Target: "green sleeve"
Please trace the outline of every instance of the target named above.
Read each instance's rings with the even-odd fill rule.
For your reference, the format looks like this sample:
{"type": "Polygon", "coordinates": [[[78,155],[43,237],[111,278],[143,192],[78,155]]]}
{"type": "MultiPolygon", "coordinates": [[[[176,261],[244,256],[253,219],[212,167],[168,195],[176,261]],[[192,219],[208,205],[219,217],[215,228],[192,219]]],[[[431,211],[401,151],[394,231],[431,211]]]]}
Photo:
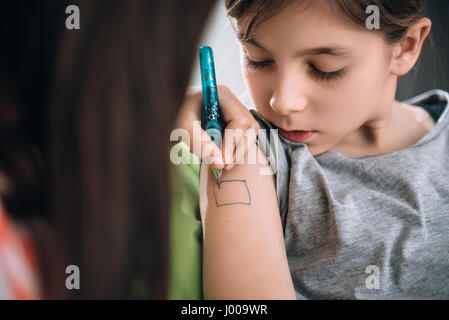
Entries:
{"type": "Polygon", "coordinates": [[[199,207],[199,159],[195,154],[191,153],[188,146],[185,143],[181,142],[171,147],[170,154],[172,155],[177,153],[182,159],[182,163],[178,165],[173,164],[170,160],[171,198],[170,235],[170,269],[168,285],[168,299],[185,300],[192,300],[203,299],[202,280],[202,226],[199,207]]]}

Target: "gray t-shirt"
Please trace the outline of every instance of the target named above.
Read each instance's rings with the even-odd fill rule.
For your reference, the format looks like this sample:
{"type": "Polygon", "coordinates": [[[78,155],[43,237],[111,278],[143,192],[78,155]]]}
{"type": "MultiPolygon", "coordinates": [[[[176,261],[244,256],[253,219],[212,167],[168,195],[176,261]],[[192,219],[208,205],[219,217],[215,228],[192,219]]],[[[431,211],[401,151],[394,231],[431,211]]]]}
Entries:
{"type": "MultiPolygon", "coordinates": [[[[267,140],[258,140],[259,145],[266,153],[272,167],[276,173],[276,188],[289,265],[298,299],[449,299],[449,113],[448,109],[449,94],[441,90],[433,90],[403,102],[424,107],[437,124],[419,141],[404,150],[387,153],[357,157],[329,151],[314,157],[310,153],[305,143],[291,142],[280,135],[270,136],[267,131],[267,140]]],[[[263,129],[277,129],[271,123],[263,119],[255,110],[250,110],[263,129]]]]}

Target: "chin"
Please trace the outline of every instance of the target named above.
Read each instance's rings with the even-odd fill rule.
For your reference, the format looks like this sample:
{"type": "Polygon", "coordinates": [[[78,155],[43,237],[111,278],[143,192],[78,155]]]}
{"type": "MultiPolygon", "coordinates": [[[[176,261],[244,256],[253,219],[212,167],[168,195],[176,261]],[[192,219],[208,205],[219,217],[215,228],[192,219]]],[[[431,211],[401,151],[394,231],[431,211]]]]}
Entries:
{"type": "Polygon", "coordinates": [[[309,144],[306,143],[307,146],[311,155],[315,157],[316,156],[318,156],[330,150],[330,147],[324,147],[317,145],[313,143],[309,144]]]}

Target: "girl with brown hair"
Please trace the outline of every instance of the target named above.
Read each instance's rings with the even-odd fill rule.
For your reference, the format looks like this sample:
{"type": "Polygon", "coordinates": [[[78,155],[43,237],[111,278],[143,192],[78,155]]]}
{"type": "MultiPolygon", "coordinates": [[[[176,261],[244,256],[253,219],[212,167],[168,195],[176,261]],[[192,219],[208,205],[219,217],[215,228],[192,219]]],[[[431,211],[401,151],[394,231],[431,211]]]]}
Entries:
{"type": "MultiPolygon", "coordinates": [[[[204,236],[203,273],[205,298],[256,299],[420,299],[449,297],[449,259],[447,231],[449,227],[449,195],[447,186],[449,146],[449,94],[442,90],[433,90],[403,102],[395,100],[397,81],[411,70],[417,61],[431,29],[431,21],[422,15],[420,0],[355,0],[307,1],[226,0],[225,5],[241,46],[243,75],[255,108],[250,115],[240,112],[242,105],[229,89],[222,86],[219,95],[224,117],[239,109],[244,129],[257,127],[255,119],[261,128],[279,133],[270,138],[270,145],[259,142],[256,151],[261,161],[256,164],[236,161],[236,149],[214,151],[224,159],[209,166],[215,169],[224,169],[220,187],[204,163],[201,169],[201,208],[204,236]],[[367,18],[378,19],[379,28],[368,28],[367,18]],[[260,175],[268,159],[273,175],[260,175]],[[235,166],[230,171],[224,167],[232,162],[235,166]]],[[[183,110],[201,107],[200,91],[188,94],[183,110]]]]}

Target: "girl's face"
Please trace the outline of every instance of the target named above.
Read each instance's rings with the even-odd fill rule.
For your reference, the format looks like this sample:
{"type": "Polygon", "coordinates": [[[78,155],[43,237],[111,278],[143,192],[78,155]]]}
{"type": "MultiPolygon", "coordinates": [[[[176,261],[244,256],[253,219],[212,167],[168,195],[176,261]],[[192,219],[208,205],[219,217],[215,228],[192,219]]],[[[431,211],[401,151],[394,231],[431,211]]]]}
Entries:
{"type": "MultiPolygon", "coordinates": [[[[242,42],[242,61],[244,78],[256,108],[263,117],[279,128],[289,131],[298,130],[315,132],[306,142],[312,155],[316,155],[338,147],[347,148],[358,145],[368,145],[374,131],[390,126],[397,78],[390,71],[391,49],[377,32],[365,29],[354,28],[332,13],[329,7],[314,1],[307,9],[290,7],[259,25],[250,42],[242,42]]],[[[240,32],[246,30],[249,18],[242,18],[238,23],[240,32]]],[[[281,135],[288,136],[280,130],[281,135]]]]}

